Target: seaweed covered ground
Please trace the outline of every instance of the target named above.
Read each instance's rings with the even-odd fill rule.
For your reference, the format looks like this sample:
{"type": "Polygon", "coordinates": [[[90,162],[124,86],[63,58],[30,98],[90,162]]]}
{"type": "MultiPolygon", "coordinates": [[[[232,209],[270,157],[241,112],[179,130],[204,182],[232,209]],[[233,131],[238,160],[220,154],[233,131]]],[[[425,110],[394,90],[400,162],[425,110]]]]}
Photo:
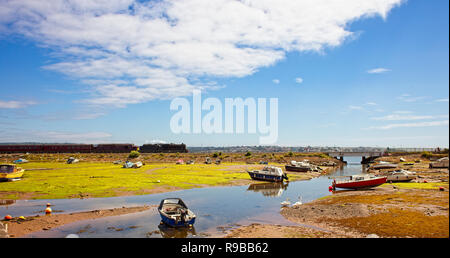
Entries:
{"type": "MultiPolygon", "coordinates": [[[[83,154],[71,155],[79,158],[80,162],[72,164],[66,164],[66,159],[70,154],[29,154],[23,156],[31,162],[17,165],[25,169],[24,177],[19,181],[0,183],[0,199],[50,199],[73,198],[107,197],[150,194],[201,187],[223,186],[230,185],[245,185],[253,182],[245,170],[260,169],[264,166],[254,162],[223,162],[219,165],[200,162],[193,164],[176,164],[178,154],[164,154],[165,156],[174,155],[171,162],[157,162],[151,157],[157,157],[162,155],[154,154],[142,155],[133,161],[141,161],[145,164],[140,168],[122,168],[122,163],[115,164],[112,162],[119,159],[126,160],[127,154],[83,154]]],[[[322,174],[318,172],[310,173],[288,173],[291,181],[311,179],[322,174]]],[[[21,155],[3,154],[0,158],[1,163],[9,163],[21,155]]],[[[313,156],[309,159],[326,160],[336,160],[329,157],[317,157],[313,156]]],[[[205,154],[188,154],[191,156],[200,155],[196,158],[203,161],[205,154]]],[[[273,163],[269,164],[282,167],[284,163],[273,163]]],[[[325,172],[333,167],[323,167],[325,172]]],[[[244,157],[244,153],[239,155],[244,157]]]]}

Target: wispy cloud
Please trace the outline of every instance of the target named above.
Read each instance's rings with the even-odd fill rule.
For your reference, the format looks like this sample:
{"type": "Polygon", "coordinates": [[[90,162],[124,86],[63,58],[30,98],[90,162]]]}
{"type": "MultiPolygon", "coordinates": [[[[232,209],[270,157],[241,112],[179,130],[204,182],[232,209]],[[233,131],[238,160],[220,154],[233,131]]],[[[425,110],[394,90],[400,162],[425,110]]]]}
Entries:
{"type": "Polygon", "coordinates": [[[299,84],[301,84],[303,82],[303,78],[299,77],[297,77],[296,79],[295,77],[295,82],[299,84]]]}
{"type": "Polygon", "coordinates": [[[371,69],[367,71],[367,73],[372,74],[376,74],[385,73],[391,71],[390,69],[384,68],[373,68],[375,69],[371,69]]]}
{"type": "Polygon", "coordinates": [[[400,96],[396,98],[404,102],[416,102],[420,100],[422,100],[430,97],[426,96],[412,96],[409,94],[403,94],[400,96]]]}
{"type": "Polygon", "coordinates": [[[1,108],[6,109],[17,109],[24,108],[31,105],[36,105],[37,103],[38,102],[30,101],[4,101],[0,100],[0,110],[1,108]]]}
{"type": "Polygon", "coordinates": [[[403,0],[374,0],[324,1],[319,4],[313,1],[228,1],[224,0],[208,1],[187,0],[173,1],[166,0],[154,1],[120,0],[98,1],[55,0],[47,1],[1,1],[0,28],[3,32],[20,35],[35,41],[36,45],[51,48],[55,62],[45,66],[44,68],[62,73],[87,84],[91,90],[89,99],[84,102],[100,105],[124,106],[128,104],[145,102],[157,99],[164,99],[191,94],[193,89],[215,89],[219,86],[214,84],[215,78],[248,76],[285,58],[287,52],[302,52],[307,51],[322,52],[326,48],[338,46],[356,34],[349,30],[348,24],[356,20],[378,16],[385,18],[391,9],[401,4],[403,0]]]}
{"type": "Polygon", "coordinates": [[[388,115],[380,117],[374,117],[370,118],[373,120],[386,121],[391,121],[410,120],[423,120],[427,119],[448,118],[448,115],[433,115],[435,116],[429,115],[413,115],[395,114],[390,114],[392,115],[388,115]]]}
{"type": "Polygon", "coordinates": [[[438,99],[434,101],[436,102],[449,102],[449,99],[447,98],[443,99],[438,99]]]}
{"type": "Polygon", "coordinates": [[[373,126],[366,129],[376,129],[385,130],[397,128],[403,128],[422,127],[429,127],[442,126],[449,125],[449,120],[444,120],[442,121],[431,121],[427,122],[407,123],[401,123],[391,124],[380,126],[373,126]]]}
{"type": "Polygon", "coordinates": [[[271,81],[274,82],[272,83],[278,84],[281,82],[277,79],[275,79],[271,81]]]}
{"type": "Polygon", "coordinates": [[[363,110],[364,108],[360,106],[357,106],[351,105],[347,107],[351,110],[363,110]]]}

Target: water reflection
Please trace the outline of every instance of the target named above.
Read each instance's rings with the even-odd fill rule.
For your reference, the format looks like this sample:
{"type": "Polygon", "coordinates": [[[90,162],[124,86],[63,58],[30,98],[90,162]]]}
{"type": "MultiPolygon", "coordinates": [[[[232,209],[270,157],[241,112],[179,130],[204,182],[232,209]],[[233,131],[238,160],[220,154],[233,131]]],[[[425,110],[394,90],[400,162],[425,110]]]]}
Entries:
{"type": "Polygon", "coordinates": [[[248,191],[259,192],[263,194],[265,196],[273,197],[277,197],[281,196],[283,192],[287,189],[288,185],[288,183],[280,182],[276,182],[278,183],[262,183],[250,184],[247,190],[248,191]]]}
{"type": "Polygon", "coordinates": [[[194,237],[197,235],[194,226],[190,227],[182,227],[176,228],[170,227],[164,224],[161,224],[158,226],[159,232],[163,238],[186,238],[190,235],[194,237]]]}
{"type": "Polygon", "coordinates": [[[0,200],[0,205],[5,206],[10,205],[15,203],[15,200],[0,200]]]}

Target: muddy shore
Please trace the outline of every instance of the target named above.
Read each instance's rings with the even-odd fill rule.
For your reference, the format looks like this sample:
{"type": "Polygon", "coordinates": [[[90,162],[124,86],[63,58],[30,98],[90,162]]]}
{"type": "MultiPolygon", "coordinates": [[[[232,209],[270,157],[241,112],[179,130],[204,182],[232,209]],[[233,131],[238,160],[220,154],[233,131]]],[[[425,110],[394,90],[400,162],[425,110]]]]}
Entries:
{"type": "MultiPolygon", "coordinates": [[[[7,227],[7,235],[11,238],[19,238],[31,233],[40,231],[47,230],[67,224],[83,220],[95,219],[112,216],[116,216],[145,211],[157,205],[153,205],[151,206],[128,207],[100,210],[96,210],[84,212],[65,214],[40,215],[25,217],[25,219],[14,218],[8,221],[4,220],[0,222],[3,224],[3,228],[7,227]]],[[[0,230],[2,227],[0,224],[0,230]]]]}

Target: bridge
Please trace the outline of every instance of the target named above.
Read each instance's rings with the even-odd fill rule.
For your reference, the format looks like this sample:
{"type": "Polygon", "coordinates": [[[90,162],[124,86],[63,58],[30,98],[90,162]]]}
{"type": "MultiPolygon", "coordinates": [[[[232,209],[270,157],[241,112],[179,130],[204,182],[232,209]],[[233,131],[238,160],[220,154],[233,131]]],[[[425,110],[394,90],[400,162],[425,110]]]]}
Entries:
{"type": "Polygon", "coordinates": [[[362,158],[361,162],[362,164],[366,164],[371,161],[379,157],[383,156],[384,152],[378,151],[366,151],[362,152],[354,151],[356,152],[348,151],[336,151],[334,152],[328,152],[327,154],[332,157],[339,158],[342,162],[344,157],[350,157],[361,156],[362,158]]]}

